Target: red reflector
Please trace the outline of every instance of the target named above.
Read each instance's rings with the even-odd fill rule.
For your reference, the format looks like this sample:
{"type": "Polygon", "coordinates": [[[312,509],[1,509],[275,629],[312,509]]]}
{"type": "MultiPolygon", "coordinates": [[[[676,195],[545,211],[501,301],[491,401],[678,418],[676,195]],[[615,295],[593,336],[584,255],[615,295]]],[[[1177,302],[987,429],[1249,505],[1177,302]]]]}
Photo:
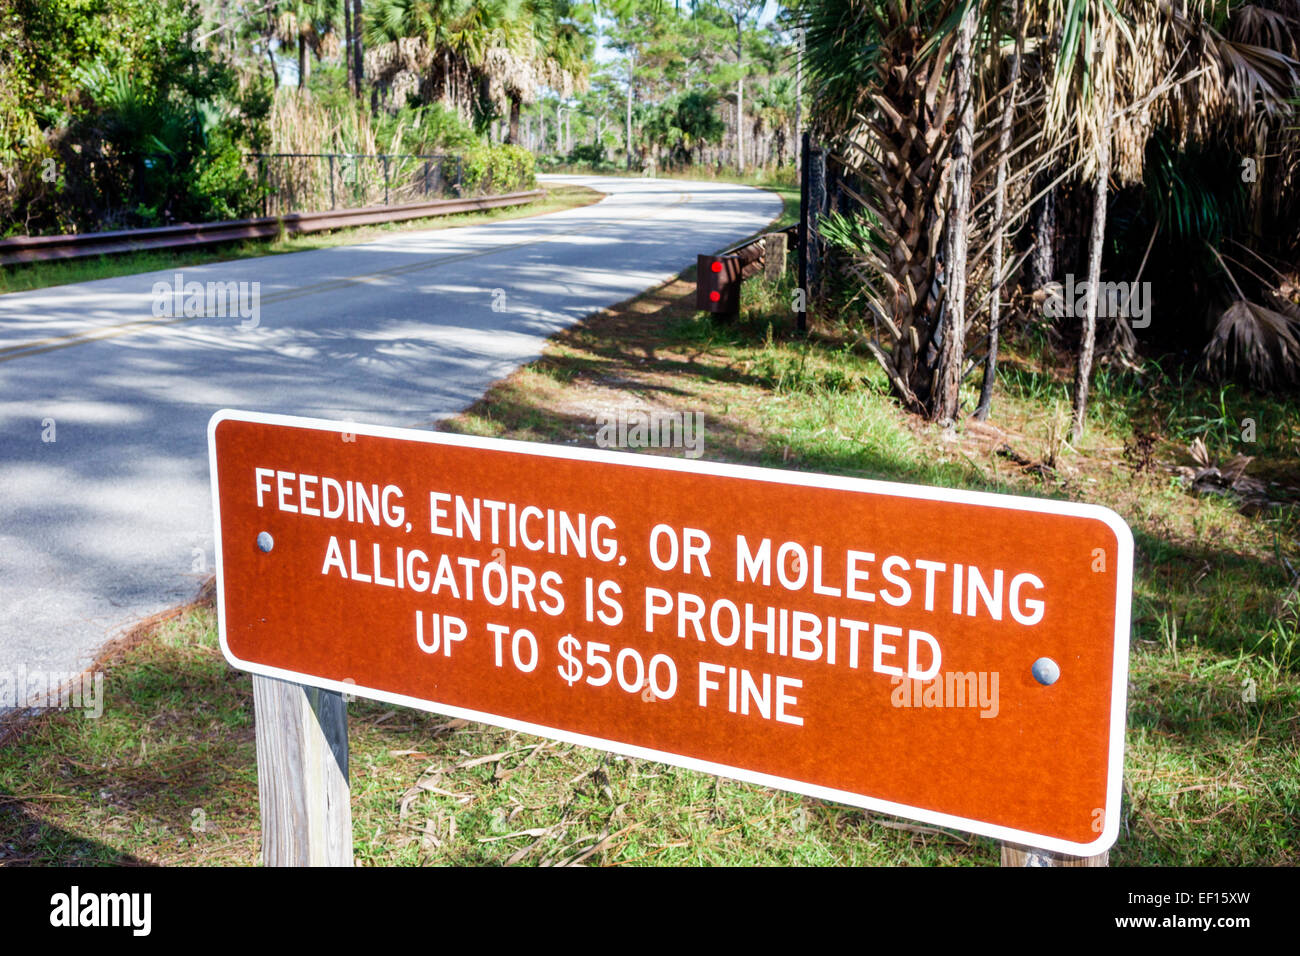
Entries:
{"type": "Polygon", "coordinates": [[[720,294],[717,290],[709,292],[710,301],[715,302],[720,301],[720,294]]]}
{"type": "Polygon", "coordinates": [[[712,271],[715,273],[720,273],[722,270],[722,263],[718,261],[714,261],[711,266],[712,271]]]}

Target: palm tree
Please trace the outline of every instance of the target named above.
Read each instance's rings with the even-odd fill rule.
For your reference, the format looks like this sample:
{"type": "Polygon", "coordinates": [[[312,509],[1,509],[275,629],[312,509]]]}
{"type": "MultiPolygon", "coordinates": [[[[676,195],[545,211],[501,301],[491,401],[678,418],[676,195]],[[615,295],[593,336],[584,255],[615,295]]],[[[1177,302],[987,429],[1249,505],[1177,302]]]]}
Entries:
{"type": "Polygon", "coordinates": [[[782,76],[774,79],[767,87],[760,89],[754,99],[756,119],[755,128],[756,137],[764,128],[771,131],[776,154],[776,165],[785,166],[785,154],[787,146],[787,131],[792,122],[795,110],[794,84],[791,78],[782,76]]]}
{"type": "MultiPolygon", "coordinates": [[[[1183,142],[1215,140],[1249,149],[1258,131],[1289,111],[1288,99],[1297,84],[1293,19],[1251,4],[1212,0],[1128,0],[1119,7],[1109,0],[1036,0],[1050,29],[1057,28],[1062,42],[1053,80],[1047,91],[1047,129],[1063,130],[1074,125],[1086,172],[1094,177],[1094,206],[1088,256],[1089,289],[1076,373],[1071,434],[1075,442],[1083,434],[1097,324],[1098,294],[1106,229],[1108,185],[1113,174],[1123,182],[1142,182],[1147,145],[1158,123],[1183,142]],[[1226,36],[1216,28],[1215,21],[1231,30],[1226,36]]],[[[1113,321],[1113,337],[1125,351],[1132,351],[1132,331],[1121,321],[1113,321]]]]}
{"type": "Polygon", "coordinates": [[[535,100],[539,87],[548,86],[567,96],[583,84],[588,68],[588,42],[569,0],[371,0],[372,17],[367,25],[367,41],[375,51],[375,62],[383,64],[375,78],[384,86],[401,70],[417,70],[426,75],[430,86],[464,117],[488,107],[508,113],[510,142],[518,142],[520,107],[535,100]]]}
{"type": "Polygon", "coordinates": [[[324,52],[328,39],[337,27],[338,0],[294,0],[281,12],[277,22],[277,35],[282,47],[296,47],[298,66],[298,89],[305,89],[310,79],[313,56],[318,57],[324,52]]]}
{"type": "Polygon", "coordinates": [[[980,399],[973,416],[978,420],[986,419],[991,406],[993,385],[996,378],[1003,284],[1005,280],[1003,259],[1006,221],[1007,182],[1019,82],[1024,52],[1024,0],[1015,0],[1011,30],[1015,39],[1004,94],[1004,104],[1000,120],[998,147],[996,157],[996,178],[993,218],[992,257],[989,300],[988,337],[980,399]]]}
{"type": "MultiPolygon", "coordinates": [[[[1090,289],[1101,279],[1112,182],[1122,188],[1144,182],[1148,148],[1157,130],[1179,143],[1204,143],[1255,153],[1283,151],[1287,165],[1270,190],[1282,208],[1294,210],[1300,143],[1276,136],[1295,86],[1296,4],[1289,0],[1255,4],[1205,0],[815,0],[801,6],[819,132],[849,170],[862,210],[845,266],[875,331],[866,345],[880,361],[902,403],[933,418],[951,419],[963,358],[963,308],[971,298],[989,297],[989,342],[980,414],[987,414],[994,380],[1002,288],[1024,257],[1007,268],[1001,259],[1007,237],[1037,202],[1066,180],[1088,185],[1093,218],[1085,252],[1090,289]],[[962,265],[962,235],[974,252],[962,265]],[[963,221],[967,180],[971,191],[968,218],[963,221]],[[1007,21],[1020,24],[1004,39],[1007,21]]],[[[1093,294],[1081,319],[1072,434],[1083,431],[1100,304],[1093,294]]],[[[1127,323],[1110,323],[1107,348],[1122,353],[1136,341],[1127,323]]],[[[1258,310],[1235,309],[1234,328],[1258,310]]],[[[1300,246],[1293,216],[1282,229],[1300,246]]]]}
{"type": "Polygon", "coordinates": [[[930,415],[946,423],[954,422],[959,412],[959,393],[965,356],[968,226],[970,216],[974,142],[973,47],[977,25],[976,0],[966,0],[958,9],[959,21],[952,68],[955,88],[956,129],[951,146],[951,189],[948,203],[944,255],[942,334],[939,343],[940,354],[935,371],[934,386],[930,415]]]}
{"type": "Polygon", "coordinates": [[[948,190],[949,128],[957,103],[957,85],[945,81],[954,35],[942,27],[955,3],[913,0],[879,3],[866,0],[822,0],[805,7],[802,24],[810,84],[814,98],[815,131],[833,145],[860,184],[862,192],[850,189],[860,203],[869,238],[852,251],[846,269],[855,278],[875,331],[865,344],[887,372],[895,394],[906,407],[936,418],[944,412],[936,401],[943,342],[940,248],[945,232],[948,190]]]}

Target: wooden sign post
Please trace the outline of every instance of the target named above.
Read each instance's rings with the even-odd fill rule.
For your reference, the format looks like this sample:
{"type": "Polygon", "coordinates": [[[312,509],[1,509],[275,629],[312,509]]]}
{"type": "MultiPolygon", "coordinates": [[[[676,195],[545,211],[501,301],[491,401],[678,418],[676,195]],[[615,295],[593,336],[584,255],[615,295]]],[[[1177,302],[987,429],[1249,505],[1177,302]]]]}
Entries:
{"type": "Polygon", "coordinates": [[[349,693],[734,778],[983,835],[1033,851],[1007,861],[1102,855],[1118,835],[1133,551],[1130,531],[1114,513],[1097,506],[628,454],[229,411],[214,415],[209,430],[217,545],[221,647],[230,663],[258,676],[258,751],[268,862],[348,862],[346,725],[339,694],[349,693]]]}
{"type": "Polygon", "coordinates": [[[1077,856],[1053,853],[1049,851],[1003,843],[1000,850],[1000,858],[1002,867],[1104,867],[1108,865],[1109,850],[1100,854],[1091,856],[1077,856]]]}
{"type": "Polygon", "coordinates": [[[346,704],[341,693],[270,678],[253,675],[263,865],[270,866],[352,866],[353,857],[348,760],[346,704]]]}

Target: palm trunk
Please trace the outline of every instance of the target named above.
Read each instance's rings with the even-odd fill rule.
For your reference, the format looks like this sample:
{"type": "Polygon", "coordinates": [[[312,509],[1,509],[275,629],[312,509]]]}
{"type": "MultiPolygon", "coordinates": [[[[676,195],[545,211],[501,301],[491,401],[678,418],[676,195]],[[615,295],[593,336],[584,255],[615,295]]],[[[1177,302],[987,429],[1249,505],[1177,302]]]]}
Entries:
{"type": "Polygon", "coordinates": [[[298,89],[304,91],[312,77],[312,49],[307,42],[307,36],[299,33],[298,38],[298,89]]]}
{"type": "MultiPolygon", "coordinates": [[[[364,75],[364,63],[362,33],[363,29],[363,17],[362,8],[363,0],[350,0],[354,8],[352,17],[354,28],[354,36],[353,57],[356,82],[356,96],[361,100],[364,75]]],[[[344,0],[346,6],[349,0],[344,0]]]]}
{"type": "Polygon", "coordinates": [[[959,413],[959,392],[964,360],[967,241],[971,186],[971,158],[974,134],[974,110],[971,92],[971,49],[975,26],[976,10],[972,4],[964,16],[959,30],[954,58],[957,87],[958,124],[953,149],[951,190],[944,248],[944,318],[939,363],[935,371],[936,383],[929,410],[929,417],[940,422],[953,422],[959,413]]]}
{"type": "Polygon", "coordinates": [[[274,52],[272,48],[272,38],[268,36],[265,40],[268,59],[273,77],[273,84],[275,89],[278,89],[280,85],[280,79],[277,66],[275,60],[274,52]]]}
{"type": "MultiPolygon", "coordinates": [[[[1032,290],[1042,289],[1056,278],[1056,260],[1055,251],[1057,227],[1056,188],[1052,187],[1035,205],[1032,212],[1033,247],[1028,261],[1029,285],[1032,290]]],[[[1054,169],[1049,169],[1036,178],[1033,189],[1036,193],[1055,177],[1054,169]]]]}
{"type": "Polygon", "coordinates": [[[1089,288],[1076,374],[1071,440],[1077,443],[1083,434],[1096,336],[1096,325],[1099,302],[1098,290],[1104,246],[1111,153],[1112,101],[1108,100],[1104,107],[1105,111],[1097,164],[1092,225],[1090,239],[1088,275],[1089,288]]]}
{"type": "Polygon", "coordinates": [[[343,5],[345,24],[345,33],[343,55],[343,60],[346,74],[348,78],[348,83],[355,96],[360,88],[354,76],[351,52],[353,47],[353,29],[352,8],[350,0],[344,0],[343,5]]]}
{"type": "Polygon", "coordinates": [[[984,421],[990,411],[993,387],[996,377],[999,337],[1001,294],[1003,280],[1003,245],[1005,230],[1006,181],[1017,88],[1020,72],[1023,47],[1023,0],[1016,3],[1013,28],[1016,38],[1016,46],[1010,68],[1009,86],[1005,105],[1001,120],[995,194],[992,282],[989,317],[989,337],[979,404],[974,414],[976,420],[984,421]]]}
{"type": "Polygon", "coordinates": [[[515,95],[510,97],[509,125],[508,129],[507,142],[511,144],[517,144],[519,140],[519,133],[521,102],[521,96],[515,95]]]}

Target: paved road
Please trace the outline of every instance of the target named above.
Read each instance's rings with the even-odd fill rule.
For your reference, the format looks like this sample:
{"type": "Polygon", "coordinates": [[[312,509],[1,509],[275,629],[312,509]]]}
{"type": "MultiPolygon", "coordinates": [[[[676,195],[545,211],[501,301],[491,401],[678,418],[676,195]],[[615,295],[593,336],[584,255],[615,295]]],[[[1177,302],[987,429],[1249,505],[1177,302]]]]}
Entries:
{"type": "Polygon", "coordinates": [[[0,678],[7,672],[81,669],[106,640],[136,620],[192,597],[214,560],[205,429],[212,412],[227,407],[401,426],[427,426],[466,407],[498,379],[539,355],[545,338],[599,308],[630,297],[676,274],[700,252],[713,251],[766,226],[782,208],[775,195],[729,184],[554,176],[608,193],[598,204],[541,217],[437,231],[403,233],[360,245],[184,268],[182,282],[260,282],[260,308],[234,316],[169,317],[173,300],[155,295],[155,283],[177,284],[174,272],[159,272],[0,296],[0,678]]]}

